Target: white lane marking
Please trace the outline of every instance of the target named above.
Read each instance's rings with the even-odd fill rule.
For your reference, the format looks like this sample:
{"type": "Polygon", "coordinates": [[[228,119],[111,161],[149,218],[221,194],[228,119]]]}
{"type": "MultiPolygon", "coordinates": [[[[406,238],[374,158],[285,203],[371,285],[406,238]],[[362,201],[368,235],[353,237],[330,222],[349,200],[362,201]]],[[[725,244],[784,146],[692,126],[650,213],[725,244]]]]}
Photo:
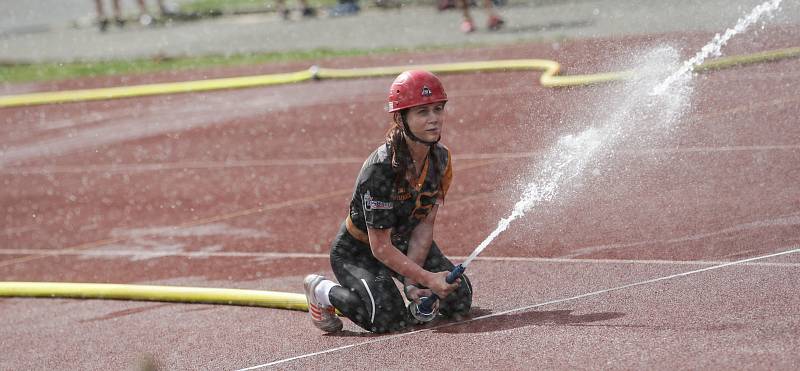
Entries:
{"type": "Polygon", "coordinates": [[[570,253],[560,256],[566,258],[575,258],[586,254],[615,249],[621,249],[654,244],[666,245],[700,240],[705,238],[734,233],[773,227],[792,226],[800,225],[800,215],[784,215],[772,219],[760,220],[736,225],[719,230],[668,239],[660,239],[618,244],[590,246],[573,250],[570,253]]]}
{"type": "MultiPolygon", "coordinates": [[[[33,167],[13,166],[0,169],[0,174],[12,174],[17,175],[38,174],[75,173],[88,173],[95,172],[118,173],[175,170],[266,167],[275,166],[309,166],[351,164],[359,164],[363,163],[363,158],[342,157],[344,158],[319,158],[297,159],[247,160],[216,162],[185,162],[132,164],[60,166],[43,166],[33,167]]],[[[755,151],[800,150],[800,145],[762,145],[756,146],[691,147],[632,150],[620,150],[619,153],[634,155],[682,153],[751,152],[755,151]]],[[[470,153],[453,156],[454,160],[462,161],[467,160],[516,159],[524,159],[540,157],[542,152],[514,152],[510,153],[470,153]]]]}
{"type": "Polygon", "coordinates": [[[448,323],[429,328],[383,337],[317,352],[309,353],[279,360],[243,369],[241,370],[250,370],[272,366],[296,360],[334,352],[359,346],[382,342],[423,332],[433,331],[439,329],[463,324],[494,317],[554,304],[560,303],[603,294],[610,292],[626,289],[690,275],[744,263],[800,252],[800,247],[795,246],[788,250],[776,253],[735,261],[662,277],[591,292],[571,297],[553,300],[486,315],[463,321],[448,323]]]}
{"type": "MultiPolygon", "coordinates": [[[[546,258],[524,257],[482,257],[478,256],[474,261],[520,262],[555,263],[590,264],[630,264],[653,265],[716,265],[730,263],[725,261],[683,261],[661,260],[614,259],[584,259],[576,258],[572,259],[566,258],[546,258]]],[[[759,262],[747,262],[740,265],[766,266],[787,267],[800,267],[800,263],[781,263],[759,262]]],[[[454,260],[465,260],[466,256],[462,257],[453,257],[454,260]]]]}
{"type": "MultiPolygon", "coordinates": [[[[0,255],[32,255],[43,256],[128,257],[132,256],[145,257],[175,257],[198,258],[250,258],[283,259],[301,258],[310,259],[329,259],[329,253],[301,253],[267,252],[210,251],[151,251],[129,250],[61,250],[27,249],[0,249],[0,255]]],[[[496,262],[562,263],[579,264],[630,264],[653,265],[695,265],[706,266],[724,264],[728,261],[703,261],[646,260],[628,259],[592,259],[570,258],[509,257],[505,256],[477,256],[474,261],[496,262]]],[[[743,265],[785,267],[800,267],[800,263],[750,262],[740,264],[743,265]]],[[[449,256],[450,259],[456,262],[465,260],[468,256],[449,256]]]]}
{"type": "Polygon", "coordinates": [[[295,258],[329,258],[329,254],[309,253],[292,253],[270,252],[247,252],[225,251],[152,251],[130,250],[56,250],[51,251],[40,249],[0,249],[0,255],[32,255],[55,256],[117,256],[121,257],[136,256],[147,256],[162,257],[173,256],[195,258],[224,257],[276,258],[274,259],[295,258]]]}
{"type": "Polygon", "coordinates": [[[363,158],[348,158],[316,158],[283,160],[279,159],[267,160],[245,160],[216,162],[212,161],[200,162],[196,161],[188,162],[156,163],[99,165],[55,166],[27,167],[10,167],[3,169],[2,173],[21,174],[79,173],[101,172],[116,173],[174,170],[204,169],[265,167],[270,166],[307,166],[349,164],[359,164],[363,162],[363,158]]]}

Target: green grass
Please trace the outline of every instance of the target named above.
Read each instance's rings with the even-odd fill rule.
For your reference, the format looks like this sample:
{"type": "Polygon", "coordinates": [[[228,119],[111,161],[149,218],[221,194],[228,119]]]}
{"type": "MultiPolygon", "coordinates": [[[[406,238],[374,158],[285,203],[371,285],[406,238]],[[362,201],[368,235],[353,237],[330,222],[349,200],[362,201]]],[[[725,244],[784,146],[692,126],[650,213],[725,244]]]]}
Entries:
{"type": "Polygon", "coordinates": [[[307,51],[280,52],[226,56],[215,56],[117,61],[62,63],[21,64],[8,64],[0,66],[0,83],[16,83],[59,80],[86,77],[139,74],[172,70],[191,70],[215,67],[240,66],[292,61],[305,61],[314,62],[324,58],[356,56],[375,54],[388,54],[409,51],[423,51],[465,47],[469,45],[437,46],[409,49],[385,48],[366,50],[359,49],[349,50],[340,50],[318,49],[307,51]]]}

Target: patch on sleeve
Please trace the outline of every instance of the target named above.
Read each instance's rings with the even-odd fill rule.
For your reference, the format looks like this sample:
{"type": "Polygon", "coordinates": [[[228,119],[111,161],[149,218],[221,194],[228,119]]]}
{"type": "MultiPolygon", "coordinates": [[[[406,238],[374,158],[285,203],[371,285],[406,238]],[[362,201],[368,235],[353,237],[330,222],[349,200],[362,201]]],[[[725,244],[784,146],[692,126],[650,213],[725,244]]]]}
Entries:
{"type": "Polygon", "coordinates": [[[393,202],[387,201],[382,201],[373,199],[368,190],[363,196],[363,204],[364,210],[368,211],[373,210],[389,210],[393,209],[393,202]]]}

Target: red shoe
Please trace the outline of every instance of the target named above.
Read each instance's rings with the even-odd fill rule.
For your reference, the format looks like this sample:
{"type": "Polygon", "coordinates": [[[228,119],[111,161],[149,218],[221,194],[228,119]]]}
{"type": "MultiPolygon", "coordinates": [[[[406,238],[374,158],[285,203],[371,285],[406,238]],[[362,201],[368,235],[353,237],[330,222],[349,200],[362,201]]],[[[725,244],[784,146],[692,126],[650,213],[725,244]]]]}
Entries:
{"type": "Polygon", "coordinates": [[[466,20],[464,21],[463,21],[460,28],[463,33],[470,33],[475,31],[475,27],[472,21],[470,20],[466,20]]]}
{"type": "Polygon", "coordinates": [[[492,31],[498,30],[503,26],[504,22],[504,20],[498,16],[492,16],[491,15],[488,21],[488,29],[492,31]]]}

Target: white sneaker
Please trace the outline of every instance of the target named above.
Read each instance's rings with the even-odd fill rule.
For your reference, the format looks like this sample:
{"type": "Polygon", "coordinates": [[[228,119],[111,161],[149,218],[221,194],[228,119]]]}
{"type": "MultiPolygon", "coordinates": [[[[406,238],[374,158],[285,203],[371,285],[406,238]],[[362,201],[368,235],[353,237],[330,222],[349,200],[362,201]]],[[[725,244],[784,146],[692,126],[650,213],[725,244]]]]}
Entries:
{"type": "Polygon", "coordinates": [[[326,332],[335,332],[340,331],[343,327],[343,322],[337,317],[334,306],[323,306],[316,297],[315,290],[316,286],[326,278],[316,274],[310,274],[304,278],[304,287],[308,305],[308,310],[314,325],[318,328],[326,332]]]}

